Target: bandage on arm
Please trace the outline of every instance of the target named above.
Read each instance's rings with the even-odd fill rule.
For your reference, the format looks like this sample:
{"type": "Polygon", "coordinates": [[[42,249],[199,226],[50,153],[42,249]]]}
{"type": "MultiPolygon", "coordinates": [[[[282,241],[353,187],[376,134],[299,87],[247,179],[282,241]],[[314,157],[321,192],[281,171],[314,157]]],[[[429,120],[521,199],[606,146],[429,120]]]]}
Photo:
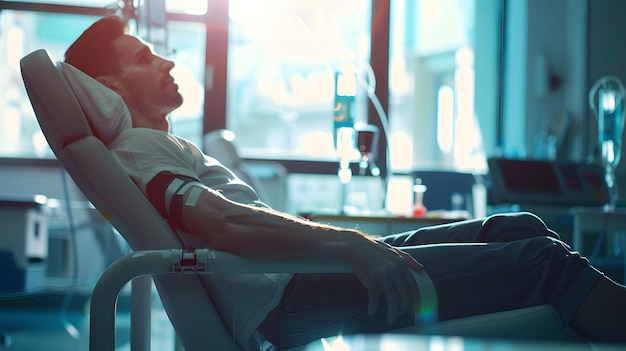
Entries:
{"type": "Polygon", "coordinates": [[[182,216],[183,206],[194,206],[203,190],[207,188],[196,179],[191,177],[173,174],[168,172],[161,172],[148,183],[146,189],[146,193],[149,200],[162,216],[171,223],[186,231],[182,216]],[[187,195],[185,199],[185,192],[187,195]]]}

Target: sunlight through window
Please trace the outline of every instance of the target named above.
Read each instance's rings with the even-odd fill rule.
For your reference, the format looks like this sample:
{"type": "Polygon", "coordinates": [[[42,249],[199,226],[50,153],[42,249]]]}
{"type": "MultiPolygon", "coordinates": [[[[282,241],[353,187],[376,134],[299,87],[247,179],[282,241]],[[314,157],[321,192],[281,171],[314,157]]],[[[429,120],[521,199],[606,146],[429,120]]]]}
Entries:
{"type": "Polygon", "coordinates": [[[202,15],[206,14],[207,10],[207,0],[166,0],[166,11],[173,13],[178,13],[194,15],[202,15]]]}

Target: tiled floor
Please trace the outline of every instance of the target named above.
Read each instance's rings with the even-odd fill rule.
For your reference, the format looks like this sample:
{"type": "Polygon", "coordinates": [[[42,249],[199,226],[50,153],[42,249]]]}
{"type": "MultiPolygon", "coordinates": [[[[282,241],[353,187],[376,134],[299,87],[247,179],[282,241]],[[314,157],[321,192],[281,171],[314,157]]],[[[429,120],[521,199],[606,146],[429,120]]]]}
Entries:
{"type": "MultiPolygon", "coordinates": [[[[13,351],[85,351],[89,350],[89,321],[88,317],[89,301],[89,296],[73,295],[71,304],[68,309],[63,308],[63,302],[67,295],[66,292],[49,292],[22,297],[0,298],[0,328],[9,336],[10,344],[5,346],[0,346],[0,350],[13,351]]],[[[151,332],[151,351],[173,351],[175,347],[174,333],[165,313],[157,303],[152,311],[151,332]]],[[[130,351],[129,341],[130,337],[129,327],[131,319],[123,296],[119,301],[116,322],[116,351],[130,351]]]]}
{"type": "Polygon", "coordinates": [[[86,350],[88,342],[88,323],[85,307],[88,299],[80,294],[69,293],[66,291],[44,291],[40,292],[22,295],[18,294],[4,295],[0,300],[0,327],[5,331],[9,338],[10,344],[4,347],[8,350],[49,350],[54,351],[59,350],[86,350]],[[63,307],[66,303],[68,307],[63,307]]]}
{"type": "Polygon", "coordinates": [[[78,333],[74,332],[74,337],[64,328],[64,324],[59,317],[59,314],[51,311],[41,311],[29,310],[31,311],[9,312],[3,311],[0,317],[2,326],[10,337],[10,344],[5,347],[7,351],[11,350],[30,351],[40,350],[55,351],[69,351],[88,350],[87,324],[86,319],[79,316],[70,316],[78,333]]]}

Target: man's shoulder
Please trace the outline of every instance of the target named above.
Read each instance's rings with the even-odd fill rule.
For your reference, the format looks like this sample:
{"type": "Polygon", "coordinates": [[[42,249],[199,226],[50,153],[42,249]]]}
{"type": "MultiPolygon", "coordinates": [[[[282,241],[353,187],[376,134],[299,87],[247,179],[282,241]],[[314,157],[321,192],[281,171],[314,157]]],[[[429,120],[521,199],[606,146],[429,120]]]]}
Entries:
{"type": "Polygon", "coordinates": [[[195,158],[204,156],[200,149],[191,142],[167,132],[163,131],[145,128],[132,128],[126,130],[122,133],[109,145],[109,149],[116,154],[129,154],[140,155],[145,158],[148,155],[170,155],[167,157],[175,157],[183,159],[195,158]]]}
{"type": "Polygon", "coordinates": [[[129,128],[122,131],[118,137],[122,139],[137,138],[156,137],[160,136],[164,137],[170,134],[160,130],[148,128],[129,128]]]}
{"type": "Polygon", "coordinates": [[[146,128],[130,128],[123,131],[111,144],[113,148],[131,144],[161,144],[167,141],[171,143],[185,144],[188,142],[181,138],[167,132],[159,130],[146,128]]]}
{"type": "Polygon", "coordinates": [[[143,128],[134,128],[126,130],[122,133],[109,145],[109,149],[114,157],[123,165],[127,172],[134,175],[134,177],[140,179],[141,184],[146,184],[155,175],[162,171],[167,171],[178,174],[193,176],[193,174],[188,171],[193,169],[195,164],[194,155],[189,146],[182,142],[183,139],[176,137],[169,133],[162,131],[143,128]]]}

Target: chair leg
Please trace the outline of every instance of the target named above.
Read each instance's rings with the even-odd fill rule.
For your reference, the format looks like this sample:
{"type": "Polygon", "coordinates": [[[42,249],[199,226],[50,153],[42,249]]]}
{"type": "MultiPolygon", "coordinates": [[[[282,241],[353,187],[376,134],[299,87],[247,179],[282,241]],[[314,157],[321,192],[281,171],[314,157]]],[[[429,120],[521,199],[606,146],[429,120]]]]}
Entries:
{"type": "Polygon", "coordinates": [[[152,280],[150,276],[146,275],[132,279],[131,296],[131,350],[150,350],[151,336],[151,308],[152,280]]]}

